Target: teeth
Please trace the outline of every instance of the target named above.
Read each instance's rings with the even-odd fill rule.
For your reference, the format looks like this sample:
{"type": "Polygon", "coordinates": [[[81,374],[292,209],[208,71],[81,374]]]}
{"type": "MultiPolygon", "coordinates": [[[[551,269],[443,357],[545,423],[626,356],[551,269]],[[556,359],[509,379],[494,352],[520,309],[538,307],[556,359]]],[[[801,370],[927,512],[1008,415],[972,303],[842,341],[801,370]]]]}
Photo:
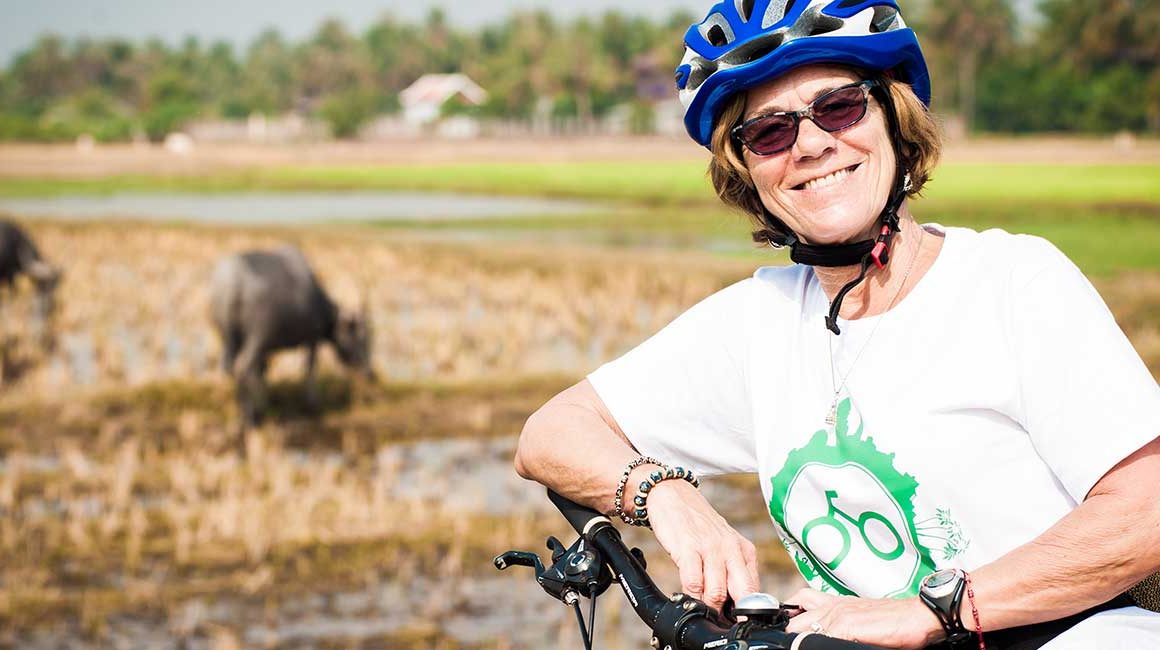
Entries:
{"type": "Polygon", "coordinates": [[[849,168],[842,169],[823,177],[811,180],[803,184],[803,189],[810,190],[831,186],[842,181],[852,173],[849,168]]]}

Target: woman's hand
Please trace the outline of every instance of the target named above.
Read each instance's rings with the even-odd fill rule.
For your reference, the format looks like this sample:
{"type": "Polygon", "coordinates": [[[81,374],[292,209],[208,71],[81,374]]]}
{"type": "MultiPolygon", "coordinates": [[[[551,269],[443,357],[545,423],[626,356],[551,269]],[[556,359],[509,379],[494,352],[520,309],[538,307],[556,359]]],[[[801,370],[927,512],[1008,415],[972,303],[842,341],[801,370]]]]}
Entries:
{"type": "Polygon", "coordinates": [[[728,595],[736,600],[757,590],[759,585],[755,546],[729,525],[712,507],[695,487],[683,480],[669,480],[658,483],[649,494],[647,503],[650,524],[659,543],[667,551],[678,567],[683,591],[720,611],[728,595]]]}
{"type": "Polygon", "coordinates": [[[787,631],[797,633],[814,631],[824,635],[883,647],[919,650],[944,638],[945,634],[935,616],[918,598],[898,599],[877,599],[830,595],[811,589],[802,589],[786,602],[800,606],[804,611],[790,619],[787,631]]]}

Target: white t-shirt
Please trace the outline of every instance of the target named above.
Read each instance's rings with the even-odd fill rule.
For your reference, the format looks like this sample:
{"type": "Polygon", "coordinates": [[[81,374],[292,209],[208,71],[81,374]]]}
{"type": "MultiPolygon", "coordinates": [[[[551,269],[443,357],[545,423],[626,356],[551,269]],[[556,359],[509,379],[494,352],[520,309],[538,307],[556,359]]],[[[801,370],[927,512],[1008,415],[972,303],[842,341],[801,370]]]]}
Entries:
{"type": "MultiPolygon", "coordinates": [[[[834,338],[823,326],[829,303],[810,266],[770,267],[703,300],[634,350],[594,371],[588,379],[639,452],[707,475],[757,471],[772,519],[788,552],[811,586],[826,592],[874,597],[915,596],[922,577],[939,568],[958,567],[969,570],[992,561],[1041,534],[1077,505],[1109,469],[1160,434],[1160,389],[1083,273],[1050,243],[1037,237],[928,226],[945,232],[944,246],[932,267],[908,296],[884,315],[839,322],[842,334],[834,338]],[[835,425],[825,422],[844,376],[835,425]]],[[[1131,608],[1140,615],[1115,619],[1117,629],[1138,629],[1160,649],[1160,616],[1131,608]]],[[[1078,633],[1113,617],[1099,616],[1072,630],[1078,633]]]]}

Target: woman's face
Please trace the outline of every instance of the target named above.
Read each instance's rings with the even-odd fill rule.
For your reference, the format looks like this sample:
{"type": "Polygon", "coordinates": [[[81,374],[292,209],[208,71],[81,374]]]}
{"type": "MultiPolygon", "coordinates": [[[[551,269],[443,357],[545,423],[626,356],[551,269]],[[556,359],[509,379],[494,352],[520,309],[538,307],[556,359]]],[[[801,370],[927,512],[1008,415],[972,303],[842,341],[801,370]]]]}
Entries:
{"type": "MultiPolygon", "coordinates": [[[[853,125],[835,133],[826,132],[808,119],[801,120],[797,140],[789,150],[763,157],[744,149],[744,159],[765,207],[809,244],[833,244],[863,240],[874,236],[878,218],[887,200],[895,171],[895,159],[882,107],[871,97],[866,115],[853,125]]],[[[818,65],[799,68],[748,92],[744,120],[766,112],[799,110],[828,90],[862,80],[852,71],[838,66],[818,65]]]]}

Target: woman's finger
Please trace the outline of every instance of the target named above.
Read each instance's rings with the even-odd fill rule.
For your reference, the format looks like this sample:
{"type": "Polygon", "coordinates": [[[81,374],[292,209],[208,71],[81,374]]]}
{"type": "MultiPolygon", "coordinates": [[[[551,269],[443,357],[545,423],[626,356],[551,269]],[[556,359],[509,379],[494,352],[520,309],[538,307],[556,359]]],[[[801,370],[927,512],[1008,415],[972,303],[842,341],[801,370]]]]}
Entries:
{"type": "Polygon", "coordinates": [[[728,594],[728,586],[727,565],[725,560],[719,552],[710,552],[703,557],[704,591],[702,600],[711,607],[719,610],[723,604],[728,594]]]}
{"type": "Polygon", "coordinates": [[[799,614],[790,619],[785,630],[791,633],[799,633],[812,631],[812,626],[822,618],[823,612],[819,611],[810,612],[806,611],[799,614]]]}
{"type": "Polygon", "coordinates": [[[838,597],[826,594],[811,588],[804,588],[795,593],[788,602],[797,605],[806,611],[830,607],[838,597]]]}
{"type": "Polygon", "coordinates": [[[742,540],[726,558],[726,566],[728,581],[728,590],[735,602],[744,596],[754,592],[758,590],[758,583],[756,573],[746,557],[743,547],[746,540],[742,540]]]}
{"type": "Polygon", "coordinates": [[[760,575],[757,558],[756,547],[752,542],[745,538],[741,538],[741,550],[754,591],[760,590],[760,575]]]}
{"type": "Polygon", "coordinates": [[[705,579],[702,559],[699,554],[688,552],[675,558],[683,591],[693,597],[701,600],[705,587],[705,579]]]}

